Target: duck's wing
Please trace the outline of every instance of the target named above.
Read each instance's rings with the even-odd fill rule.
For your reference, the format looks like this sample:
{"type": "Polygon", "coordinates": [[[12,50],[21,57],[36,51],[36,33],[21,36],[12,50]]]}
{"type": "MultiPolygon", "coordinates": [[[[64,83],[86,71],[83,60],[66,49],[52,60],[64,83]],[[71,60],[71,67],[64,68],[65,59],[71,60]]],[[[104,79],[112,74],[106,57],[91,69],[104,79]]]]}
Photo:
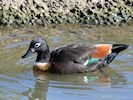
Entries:
{"type": "Polygon", "coordinates": [[[84,60],[85,62],[88,58],[89,60],[90,55],[95,52],[97,51],[96,47],[92,45],[78,44],[70,44],[72,45],[68,45],[61,47],[60,47],[56,49],[51,52],[51,58],[49,58],[57,62],[61,62],[72,61],[76,63],[84,63],[84,60]]]}

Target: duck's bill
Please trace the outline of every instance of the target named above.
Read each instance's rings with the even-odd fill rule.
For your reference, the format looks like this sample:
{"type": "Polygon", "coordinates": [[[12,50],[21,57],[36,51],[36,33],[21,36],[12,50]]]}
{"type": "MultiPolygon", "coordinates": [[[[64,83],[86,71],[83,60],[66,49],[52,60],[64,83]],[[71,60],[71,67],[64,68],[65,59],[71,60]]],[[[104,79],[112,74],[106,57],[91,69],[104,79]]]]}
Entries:
{"type": "Polygon", "coordinates": [[[29,56],[36,51],[34,49],[30,49],[21,57],[24,58],[25,58],[29,56]]]}

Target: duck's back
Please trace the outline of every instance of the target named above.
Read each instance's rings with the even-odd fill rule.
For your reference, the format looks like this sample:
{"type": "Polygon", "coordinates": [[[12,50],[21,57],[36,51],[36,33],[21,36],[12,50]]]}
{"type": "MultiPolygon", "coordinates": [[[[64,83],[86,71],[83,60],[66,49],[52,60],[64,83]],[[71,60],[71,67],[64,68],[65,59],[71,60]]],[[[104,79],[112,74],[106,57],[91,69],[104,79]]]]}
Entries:
{"type": "Polygon", "coordinates": [[[84,58],[88,59],[92,53],[96,52],[96,50],[95,46],[91,45],[79,44],[70,44],[72,45],[68,45],[57,48],[51,52],[51,59],[54,59],[54,61],[59,62],[73,61],[74,62],[80,62],[80,63],[86,59],[84,58]]]}
{"type": "Polygon", "coordinates": [[[51,52],[50,62],[53,64],[51,68],[52,70],[53,71],[61,73],[68,73],[83,72],[87,72],[86,65],[83,64],[87,61],[85,60],[88,60],[89,59],[91,54],[95,52],[96,52],[96,50],[95,46],[91,45],[81,44],[76,45],[78,44],[70,44],[72,45],[68,45],[61,47],[60,47],[56,49],[51,52]]]}
{"type": "Polygon", "coordinates": [[[94,71],[104,66],[106,62],[106,64],[108,64],[117,56],[119,52],[124,50],[129,47],[127,45],[119,44],[99,44],[95,45],[75,44],[70,44],[72,45],[68,45],[61,47],[60,47],[52,51],[51,54],[50,60],[53,65],[51,68],[53,69],[53,71],[61,73],[66,73],[83,72],[94,71]]]}

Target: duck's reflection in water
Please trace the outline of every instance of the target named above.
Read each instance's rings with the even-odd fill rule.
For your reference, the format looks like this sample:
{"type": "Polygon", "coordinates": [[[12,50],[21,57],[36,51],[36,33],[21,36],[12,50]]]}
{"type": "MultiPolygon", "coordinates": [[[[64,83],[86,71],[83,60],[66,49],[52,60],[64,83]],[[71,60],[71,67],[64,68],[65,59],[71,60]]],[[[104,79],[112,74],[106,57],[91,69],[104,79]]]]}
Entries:
{"type": "Polygon", "coordinates": [[[86,90],[94,90],[93,87],[102,85],[100,86],[117,87],[121,87],[125,85],[126,84],[126,80],[123,76],[119,74],[110,67],[106,67],[101,70],[102,71],[88,73],[84,73],[70,74],[60,74],[46,73],[34,70],[33,71],[33,76],[37,78],[35,83],[34,87],[30,88],[26,91],[22,93],[24,95],[28,97],[29,99],[30,100],[45,100],[47,97],[48,99],[47,94],[49,93],[48,91],[50,88],[63,89],[86,90]]]}

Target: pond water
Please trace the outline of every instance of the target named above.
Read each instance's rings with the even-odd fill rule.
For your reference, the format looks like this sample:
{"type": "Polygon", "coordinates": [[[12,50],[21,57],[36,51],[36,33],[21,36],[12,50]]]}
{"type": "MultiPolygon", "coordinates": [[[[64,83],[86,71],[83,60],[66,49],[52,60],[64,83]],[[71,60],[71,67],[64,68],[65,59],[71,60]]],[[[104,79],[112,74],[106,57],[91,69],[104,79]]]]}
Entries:
{"type": "Polygon", "coordinates": [[[132,47],[126,50],[119,54],[115,60],[108,66],[105,69],[104,67],[102,72],[82,73],[62,75],[50,73],[44,73],[36,72],[32,70],[32,65],[35,59],[36,55],[37,54],[33,54],[32,56],[25,59],[21,59],[21,57],[26,51],[31,40],[36,37],[39,36],[46,39],[51,49],[53,49],[58,46],[66,44],[75,43],[88,43],[92,44],[97,43],[122,43],[126,44],[133,45],[133,24],[121,26],[97,26],[74,24],[62,24],[60,25],[54,25],[46,27],[16,27],[10,27],[0,28],[0,100],[132,100],[133,98],[133,52],[132,47]]]}

